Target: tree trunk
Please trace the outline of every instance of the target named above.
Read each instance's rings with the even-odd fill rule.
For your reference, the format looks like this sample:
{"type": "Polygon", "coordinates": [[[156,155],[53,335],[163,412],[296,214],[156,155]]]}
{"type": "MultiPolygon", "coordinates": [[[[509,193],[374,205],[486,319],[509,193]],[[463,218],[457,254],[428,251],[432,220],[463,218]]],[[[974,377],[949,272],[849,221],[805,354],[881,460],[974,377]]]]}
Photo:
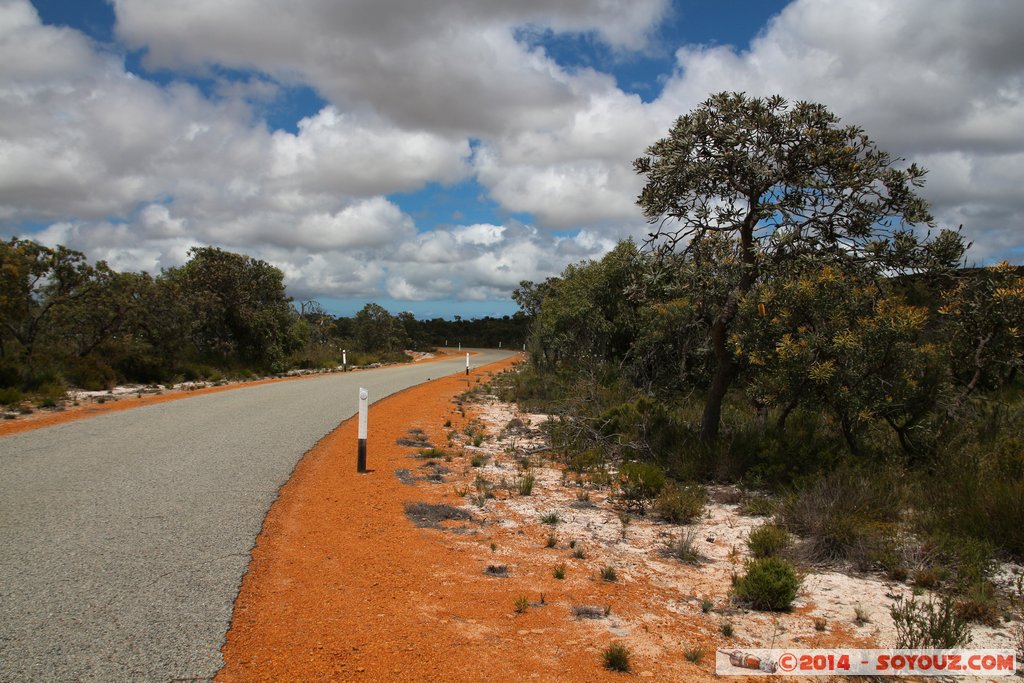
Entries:
{"type": "Polygon", "coordinates": [[[776,427],[780,432],[785,430],[785,427],[788,417],[798,404],[797,400],[793,400],[786,404],[783,408],[777,420],[776,427]]]}
{"type": "Polygon", "coordinates": [[[727,326],[716,321],[712,329],[712,340],[716,358],[716,367],[714,377],[706,398],[701,424],[701,439],[705,442],[715,441],[719,437],[722,403],[734,377],[734,366],[731,356],[725,346],[725,332],[727,326]],[[720,334],[716,334],[715,330],[720,327],[720,334]],[[721,336],[721,343],[715,338],[721,336]]]}
{"type": "Polygon", "coordinates": [[[852,423],[846,414],[840,415],[840,421],[843,435],[851,454],[855,456],[860,455],[860,449],[852,423]]]}
{"type": "Polygon", "coordinates": [[[728,331],[738,311],[740,298],[751,290],[757,278],[757,257],[753,236],[753,231],[757,221],[754,207],[761,192],[753,193],[750,198],[750,209],[740,229],[740,241],[743,269],[736,287],[732,290],[724,307],[711,326],[710,337],[716,362],[715,373],[705,401],[705,405],[701,423],[701,439],[707,443],[717,440],[720,429],[722,404],[735,375],[735,367],[732,356],[727,347],[728,331]]]}

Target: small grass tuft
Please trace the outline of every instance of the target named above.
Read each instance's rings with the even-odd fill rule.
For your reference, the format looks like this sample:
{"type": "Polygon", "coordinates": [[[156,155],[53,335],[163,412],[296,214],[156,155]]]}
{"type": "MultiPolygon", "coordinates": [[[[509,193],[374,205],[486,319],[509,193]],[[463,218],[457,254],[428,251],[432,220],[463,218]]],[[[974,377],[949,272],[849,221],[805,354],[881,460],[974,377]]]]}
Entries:
{"type": "Polygon", "coordinates": [[[617,582],[618,578],[616,568],[610,565],[606,565],[600,569],[600,576],[602,580],[609,582],[617,582]]]}
{"type": "Polygon", "coordinates": [[[549,512],[541,516],[540,521],[545,524],[554,525],[558,524],[561,520],[557,512],[549,512]]]}
{"type": "Polygon", "coordinates": [[[625,672],[630,672],[630,653],[628,649],[620,643],[611,643],[603,652],[603,659],[605,668],[612,671],[625,672]]]}
{"type": "Polygon", "coordinates": [[[531,496],[536,480],[535,476],[531,472],[518,479],[517,486],[519,495],[524,496],[531,496]]]}
{"type": "Polygon", "coordinates": [[[504,578],[508,576],[508,567],[505,565],[488,565],[484,571],[486,575],[504,578]]]}
{"type": "Polygon", "coordinates": [[[667,546],[667,554],[685,563],[692,564],[698,564],[705,559],[695,548],[696,536],[696,530],[692,528],[683,531],[680,537],[667,546]]]}
{"type": "Polygon", "coordinates": [[[726,621],[721,623],[719,627],[720,632],[724,637],[729,638],[733,637],[734,633],[734,625],[730,622],[726,621]]]}
{"type": "Polygon", "coordinates": [[[563,563],[556,566],[553,570],[553,577],[558,580],[564,580],[566,575],[566,565],[563,563]]]}
{"type": "Polygon", "coordinates": [[[549,534],[546,540],[545,545],[546,548],[555,548],[557,544],[557,536],[553,533],[549,534]]]}
{"type": "Polygon", "coordinates": [[[684,656],[690,663],[699,664],[702,660],[705,654],[704,648],[696,647],[688,648],[684,651],[684,656]]]}
{"type": "Polygon", "coordinates": [[[518,614],[522,614],[526,612],[530,605],[530,602],[527,596],[521,595],[515,599],[514,604],[514,611],[518,614]]]}

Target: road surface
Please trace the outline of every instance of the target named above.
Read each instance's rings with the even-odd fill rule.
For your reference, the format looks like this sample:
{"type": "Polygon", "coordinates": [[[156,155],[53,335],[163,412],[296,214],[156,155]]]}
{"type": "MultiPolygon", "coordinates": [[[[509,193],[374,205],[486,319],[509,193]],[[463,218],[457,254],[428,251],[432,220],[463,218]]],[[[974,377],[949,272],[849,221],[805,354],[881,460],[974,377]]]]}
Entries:
{"type": "MultiPolygon", "coordinates": [[[[247,387],[119,412],[0,438],[0,681],[158,681],[211,679],[221,666],[221,649],[239,586],[266,513],[301,456],[342,421],[356,413],[358,387],[367,387],[372,401],[424,381],[465,370],[465,358],[247,387]]],[[[510,356],[509,352],[483,351],[471,359],[474,367],[510,356]]]]}

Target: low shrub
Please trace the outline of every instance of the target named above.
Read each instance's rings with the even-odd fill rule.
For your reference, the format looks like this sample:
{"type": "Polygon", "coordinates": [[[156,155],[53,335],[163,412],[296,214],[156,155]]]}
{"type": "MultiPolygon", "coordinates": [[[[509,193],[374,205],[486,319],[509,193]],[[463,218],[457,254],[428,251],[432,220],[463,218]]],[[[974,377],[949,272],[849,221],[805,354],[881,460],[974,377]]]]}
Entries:
{"type": "Polygon", "coordinates": [[[925,602],[919,602],[913,597],[905,599],[900,595],[889,610],[896,629],[896,649],[954,649],[969,645],[971,638],[967,620],[958,614],[953,598],[946,596],[925,602]]]}
{"type": "Polygon", "coordinates": [[[774,556],[755,560],[749,563],[746,574],[738,579],[734,590],[737,597],[750,603],[755,609],[773,611],[782,611],[787,609],[795,598],[799,589],[800,581],[793,567],[785,560],[774,556]]]}
{"type": "Polygon", "coordinates": [[[4,405],[8,406],[15,405],[24,399],[22,392],[15,388],[11,387],[4,387],[0,389],[0,405],[4,405]]]}
{"type": "Polygon", "coordinates": [[[789,546],[791,541],[789,533],[781,527],[771,524],[765,524],[751,531],[747,540],[747,545],[754,558],[762,558],[780,556],[789,546]]]}
{"type": "Polygon", "coordinates": [[[777,506],[776,500],[769,496],[761,494],[752,494],[745,497],[741,503],[738,510],[741,515],[757,517],[767,517],[775,514],[777,506]]]}
{"type": "Polygon", "coordinates": [[[651,463],[627,462],[622,465],[619,474],[619,482],[621,497],[627,506],[637,508],[642,514],[645,509],[647,502],[659,496],[666,483],[665,474],[661,468],[651,463]]]}
{"type": "Polygon", "coordinates": [[[672,482],[665,486],[655,500],[654,507],[657,514],[667,522],[674,524],[686,524],[699,517],[703,512],[707,496],[704,488],[695,484],[683,485],[672,482]]]}
{"type": "Polygon", "coordinates": [[[820,478],[789,496],[780,507],[779,516],[786,528],[803,538],[802,549],[808,560],[814,562],[833,562],[849,559],[859,565],[869,565],[879,546],[890,541],[902,506],[896,485],[884,472],[863,473],[846,470],[841,470],[820,478]]]}
{"type": "Polygon", "coordinates": [[[532,474],[527,474],[518,479],[517,486],[519,495],[524,496],[531,496],[536,480],[535,476],[532,474]]]}

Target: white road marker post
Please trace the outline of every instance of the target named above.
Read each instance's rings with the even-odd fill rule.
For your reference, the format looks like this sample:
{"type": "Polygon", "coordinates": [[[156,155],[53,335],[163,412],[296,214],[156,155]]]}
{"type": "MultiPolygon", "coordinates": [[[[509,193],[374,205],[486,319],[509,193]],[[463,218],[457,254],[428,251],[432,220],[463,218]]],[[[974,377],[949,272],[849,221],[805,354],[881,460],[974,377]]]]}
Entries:
{"type": "Polygon", "coordinates": [[[470,354],[466,352],[466,373],[467,377],[469,375],[470,367],[470,354]]]}
{"type": "Polygon", "coordinates": [[[347,350],[343,350],[343,372],[347,372],[347,350]]]}
{"type": "Polygon", "coordinates": [[[366,473],[366,452],[368,412],[368,391],[364,388],[360,388],[359,393],[358,432],[358,446],[357,467],[358,473],[366,473]]]}

